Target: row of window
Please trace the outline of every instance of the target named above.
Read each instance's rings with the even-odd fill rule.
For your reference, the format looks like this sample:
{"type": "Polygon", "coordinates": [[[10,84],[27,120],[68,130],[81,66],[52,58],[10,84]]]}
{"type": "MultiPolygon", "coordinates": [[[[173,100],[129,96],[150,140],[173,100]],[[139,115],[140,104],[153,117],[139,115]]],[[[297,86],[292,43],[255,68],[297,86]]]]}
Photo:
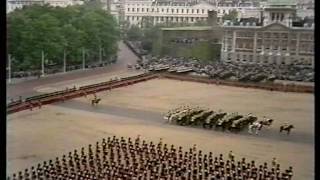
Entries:
{"type": "MultiPolygon", "coordinates": [[[[257,34],[257,38],[260,39],[286,39],[286,41],[289,37],[292,40],[294,40],[298,38],[297,33],[278,33],[262,32],[258,32],[257,34]]],[[[254,32],[247,32],[239,31],[237,32],[236,33],[236,38],[253,38],[254,36],[254,32]]],[[[310,41],[314,40],[314,34],[312,33],[301,33],[300,35],[300,39],[301,41],[305,40],[306,41],[310,41]]],[[[226,36],[228,37],[232,37],[233,35],[233,33],[228,31],[225,31],[226,36]]]]}
{"type": "MultiPolygon", "coordinates": [[[[197,17],[154,17],[153,19],[156,21],[185,21],[192,22],[201,21],[205,21],[206,19],[207,18],[197,17]]],[[[127,16],[126,19],[128,21],[137,21],[142,20],[144,16],[127,16]]],[[[152,18],[151,21],[153,21],[152,18]]]]}
{"type": "Polygon", "coordinates": [[[163,9],[165,8],[158,9],[160,8],[127,8],[127,12],[153,12],[170,13],[192,13],[201,14],[199,13],[204,14],[208,12],[204,9],[176,9],[172,8],[168,9],[170,8],[163,9]]]}
{"type": "Polygon", "coordinates": [[[283,21],[284,17],[284,14],[282,13],[271,13],[271,20],[273,21],[277,20],[275,21],[283,21]]]}
{"type": "MultiPolygon", "coordinates": [[[[203,9],[184,9],[166,8],[127,8],[127,12],[147,12],[170,13],[178,13],[195,14],[193,13],[200,14],[207,14],[207,10],[203,9]]],[[[225,14],[229,13],[229,11],[224,9],[218,9],[217,12],[218,14],[223,13],[221,14],[225,14]]]]}
{"type": "MultiPolygon", "coordinates": [[[[261,55],[263,56],[258,55],[254,58],[256,59],[254,61],[253,55],[243,55],[237,54],[235,59],[233,60],[240,62],[256,62],[276,64],[276,63],[285,64],[290,64],[294,63],[297,64],[312,65],[312,58],[303,57],[297,58],[291,57],[287,62],[285,58],[280,58],[276,56],[267,56],[261,55]]],[[[227,58],[230,62],[232,59],[232,54],[230,53],[227,54],[227,58]]]]}

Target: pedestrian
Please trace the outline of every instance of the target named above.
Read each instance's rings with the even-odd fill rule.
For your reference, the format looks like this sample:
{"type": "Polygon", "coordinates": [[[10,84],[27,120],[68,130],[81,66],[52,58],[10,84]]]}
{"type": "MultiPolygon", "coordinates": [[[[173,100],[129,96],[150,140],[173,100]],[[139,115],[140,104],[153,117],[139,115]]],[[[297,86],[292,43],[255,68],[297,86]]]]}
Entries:
{"type": "Polygon", "coordinates": [[[234,160],[234,155],[232,151],[230,151],[229,154],[229,158],[231,161],[234,160]]]}
{"type": "Polygon", "coordinates": [[[277,161],[275,157],[272,159],[272,167],[276,167],[277,163],[277,161]]]}
{"type": "Polygon", "coordinates": [[[250,123],[248,129],[248,133],[251,134],[252,134],[253,123],[250,123]]]}

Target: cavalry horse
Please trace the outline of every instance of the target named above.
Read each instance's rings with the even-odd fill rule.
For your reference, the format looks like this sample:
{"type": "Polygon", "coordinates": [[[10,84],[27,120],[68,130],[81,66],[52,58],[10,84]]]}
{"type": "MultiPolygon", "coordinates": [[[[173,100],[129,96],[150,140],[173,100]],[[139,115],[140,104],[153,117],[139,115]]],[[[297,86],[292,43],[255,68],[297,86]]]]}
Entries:
{"type": "Polygon", "coordinates": [[[98,104],[101,100],[101,98],[97,98],[96,94],[94,94],[94,99],[91,100],[91,105],[94,106],[98,105],[98,104]]]}
{"type": "Polygon", "coordinates": [[[259,134],[258,133],[262,128],[263,126],[264,125],[259,122],[255,122],[251,124],[250,123],[248,131],[251,135],[254,129],[255,133],[255,134],[259,134]]]}
{"type": "Polygon", "coordinates": [[[285,124],[281,126],[280,127],[280,132],[279,130],[280,134],[282,131],[287,131],[287,135],[289,135],[292,128],[293,130],[294,126],[290,124],[291,125],[285,124]]]}
{"type": "MultiPolygon", "coordinates": [[[[262,120],[258,122],[262,125],[261,127],[262,129],[262,126],[266,126],[270,127],[272,124],[274,120],[272,119],[264,119],[266,120],[262,120]]],[[[260,128],[259,130],[261,130],[260,128]]]]}

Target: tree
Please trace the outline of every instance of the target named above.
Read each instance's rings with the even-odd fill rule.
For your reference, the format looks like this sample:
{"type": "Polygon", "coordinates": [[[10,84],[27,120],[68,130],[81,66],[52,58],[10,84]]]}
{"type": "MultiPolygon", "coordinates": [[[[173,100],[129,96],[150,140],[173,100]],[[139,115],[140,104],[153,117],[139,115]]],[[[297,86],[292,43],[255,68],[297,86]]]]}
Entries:
{"type": "Polygon", "coordinates": [[[224,15],[223,18],[222,16],[223,21],[230,20],[228,21],[233,21],[233,22],[237,20],[238,16],[238,12],[235,10],[231,10],[233,11],[229,11],[229,13],[224,15]]]}
{"type": "Polygon", "coordinates": [[[81,59],[83,47],[87,53],[87,61],[96,61],[101,54],[104,60],[114,55],[117,51],[117,42],[119,39],[119,31],[118,26],[115,20],[110,14],[103,10],[97,1],[84,3],[86,5],[69,6],[65,8],[58,7],[54,7],[47,5],[42,6],[36,5],[28,6],[14,11],[8,14],[7,21],[7,35],[8,51],[12,56],[15,61],[12,61],[14,70],[26,70],[39,69],[41,65],[41,52],[45,51],[45,58],[56,64],[62,65],[64,52],[66,52],[68,63],[80,63],[81,59]]]}
{"type": "Polygon", "coordinates": [[[142,31],[138,26],[133,25],[128,29],[127,34],[128,41],[129,40],[134,41],[141,40],[143,36],[143,32],[142,31]]]}

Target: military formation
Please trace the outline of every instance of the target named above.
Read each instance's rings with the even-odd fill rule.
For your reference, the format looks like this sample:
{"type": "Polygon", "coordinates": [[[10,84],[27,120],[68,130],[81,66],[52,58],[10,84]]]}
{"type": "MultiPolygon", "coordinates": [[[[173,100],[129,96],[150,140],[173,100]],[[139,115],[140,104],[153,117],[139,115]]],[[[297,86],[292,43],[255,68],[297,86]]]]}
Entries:
{"type": "Polygon", "coordinates": [[[164,70],[169,72],[173,72],[184,73],[184,72],[195,73],[199,75],[207,76],[211,78],[225,80],[231,80],[245,82],[273,82],[276,80],[296,81],[307,82],[314,82],[314,69],[310,67],[295,65],[285,65],[257,64],[253,64],[237,62],[230,63],[224,62],[214,62],[212,63],[200,61],[199,59],[193,58],[181,58],[165,57],[161,58],[153,57],[149,57],[144,60],[137,63],[143,68],[150,71],[157,71],[164,70]]]}
{"type": "Polygon", "coordinates": [[[162,142],[162,138],[158,143],[143,141],[140,136],[134,139],[121,137],[120,139],[114,136],[95,143],[95,145],[89,145],[87,150],[83,146],[80,151],[76,150],[53,160],[46,161],[23,171],[14,174],[7,178],[9,180],[103,180],[224,180],[290,180],[293,176],[293,167],[280,171],[280,165],[274,157],[270,164],[266,162],[262,165],[258,165],[255,161],[248,161],[244,158],[236,158],[232,151],[229,152],[228,157],[224,157],[222,153],[218,156],[214,156],[212,152],[206,154],[200,150],[195,145],[187,151],[184,151],[182,147],[171,146],[162,142]]]}
{"type": "Polygon", "coordinates": [[[184,105],[170,111],[163,117],[170,123],[175,123],[179,125],[186,126],[201,126],[204,128],[211,128],[215,127],[215,129],[227,130],[235,132],[238,132],[244,129],[248,128],[250,133],[253,129],[258,135],[258,133],[262,128],[264,126],[271,126],[273,119],[264,118],[263,120],[258,121],[257,117],[251,114],[243,115],[236,113],[227,113],[220,110],[216,111],[202,108],[198,107],[193,107],[184,105]]]}

